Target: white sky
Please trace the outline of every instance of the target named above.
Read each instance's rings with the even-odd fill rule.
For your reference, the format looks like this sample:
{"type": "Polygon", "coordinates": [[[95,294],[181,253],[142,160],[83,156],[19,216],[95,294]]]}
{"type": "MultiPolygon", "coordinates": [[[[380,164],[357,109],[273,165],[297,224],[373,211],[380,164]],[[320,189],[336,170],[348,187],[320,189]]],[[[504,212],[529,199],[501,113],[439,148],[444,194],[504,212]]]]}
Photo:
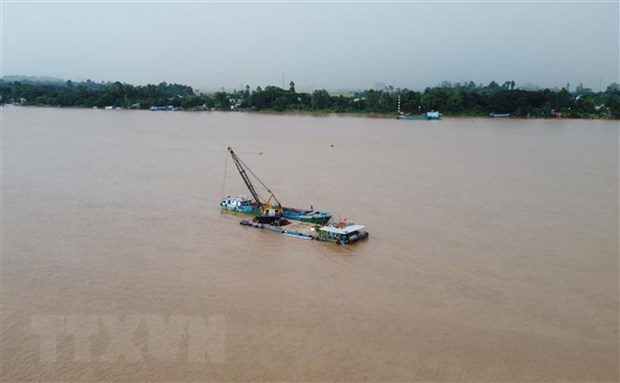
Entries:
{"type": "Polygon", "coordinates": [[[296,2],[152,2],[93,1],[35,2],[2,0],[2,75],[44,75],[76,80],[119,81],[135,84],[177,82],[203,89],[235,88],[274,85],[281,86],[283,72],[287,88],[290,80],[295,81],[298,90],[327,89],[367,89],[380,82],[402,88],[419,89],[446,81],[502,82],[513,79],[518,85],[529,83],[545,87],[563,86],[570,82],[572,90],[580,82],[596,90],[613,82],[619,82],[619,1],[491,2],[296,2]]]}

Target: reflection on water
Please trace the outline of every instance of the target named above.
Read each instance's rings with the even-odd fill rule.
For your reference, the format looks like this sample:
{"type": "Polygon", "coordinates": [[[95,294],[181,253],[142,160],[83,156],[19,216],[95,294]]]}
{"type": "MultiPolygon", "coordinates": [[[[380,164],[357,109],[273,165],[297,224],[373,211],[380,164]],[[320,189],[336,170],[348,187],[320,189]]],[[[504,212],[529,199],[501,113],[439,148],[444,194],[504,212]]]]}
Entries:
{"type": "MultiPolygon", "coordinates": [[[[2,110],[3,207],[2,218],[2,380],[249,381],[407,381],[411,380],[534,381],[618,381],[618,123],[606,121],[451,119],[430,122],[334,116],[287,116],[238,113],[182,113],[6,108],[2,110]],[[240,216],[219,213],[227,148],[230,144],[286,205],[325,209],[367,225],[371,239],[349,247],[300,240],[239,226],[240,216]],[[54,337],[56,360],[45,360],[40,332],[53,330],[58,317],[63,323],[54,337]],[[216,346],[224,342],[224,360],[192,360],[196,347],[216,346]],[[79,328],[91,331],[87,337],[74,335],[79,328]],[[113,348],[122,339],[132,342],[113,348]]],[[[223,193],[248,193],[230,161],[223,193]]]]}

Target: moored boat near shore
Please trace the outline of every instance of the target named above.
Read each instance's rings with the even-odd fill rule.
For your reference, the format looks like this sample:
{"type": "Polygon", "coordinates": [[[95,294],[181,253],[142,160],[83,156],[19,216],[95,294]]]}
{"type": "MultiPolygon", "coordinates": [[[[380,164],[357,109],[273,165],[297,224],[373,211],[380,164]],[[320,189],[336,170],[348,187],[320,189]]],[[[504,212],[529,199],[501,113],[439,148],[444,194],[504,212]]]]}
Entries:
{"type": "Polygon", "coordinates": [[[440,112],[436,111],[431,111],[421,114],[417,115],[399,114],[398,114],[396,118],[400,120],[441,120],[441,118],[442,114],[440,112]]]}

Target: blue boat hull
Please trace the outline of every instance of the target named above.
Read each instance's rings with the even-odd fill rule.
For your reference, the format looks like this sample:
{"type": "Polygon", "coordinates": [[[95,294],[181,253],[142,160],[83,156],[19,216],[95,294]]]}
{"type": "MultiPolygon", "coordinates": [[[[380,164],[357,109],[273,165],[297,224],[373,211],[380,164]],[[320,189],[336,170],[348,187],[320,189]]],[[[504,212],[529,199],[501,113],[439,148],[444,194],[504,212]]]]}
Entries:
{"type": "MultiPolygon", "coordinates": [[[[285,207],[283,209],[282,217],[303,222],[319,224],[325,224],[333,217],[330,211],[305,210],[285,207]]],[[[249,200],[242,197],[228,197],[220,203],[221,209],[254,216],[261,216],[260,210],[257,205],[249,200]]]]}
{"type": "Polygon", "coordinates": [[[319,211],[313,210],[301,211],[297,209],[293,209],[284,207],[282,217],[303,222],[321,224],[327,223],[332,217],[332,214],[328,211],[319,211]]]}

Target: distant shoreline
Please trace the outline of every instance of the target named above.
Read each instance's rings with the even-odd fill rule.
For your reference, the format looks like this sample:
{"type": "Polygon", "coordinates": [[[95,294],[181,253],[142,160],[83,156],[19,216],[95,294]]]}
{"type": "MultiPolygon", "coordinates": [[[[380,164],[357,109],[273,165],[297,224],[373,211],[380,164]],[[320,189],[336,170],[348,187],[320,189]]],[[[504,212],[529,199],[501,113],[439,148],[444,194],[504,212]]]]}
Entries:
{"type": "Polygon", "coordinates": [[[165,83],[136,86],[119,82],[96,83],[91,81],[81,82],[48,83],[0,80],[0,103],[28,106],[93,107],[106,109],[177,110],[239,111],[269,113],[292,113],[361,115],[371,118],[387,118],[399,115],[422,115],[430,111],[437,111],[447,117],[481,117],[510,115],[510,118],[549,118],[620,119],[620,84],[610,84],[604,92],[595,92],[590,89],[579,86],[572,92],[567,87],[560,90],[529,90],[519,89],[514,81],[506,81],[502,85],[492,80],[488,85],[469,83],[443,84],[420,92],[387,86],[382,89],[369,89],[348,94],[330,94],[326,89],[317,89],[310,93],[296,91],[292,80],[288,89],[270,85],[252,90],[248,85],[243,89],[229,92],[223,91],[207,94],[201,93],[186,85],[165,83]]]}
{"type": "MultiPolygon", "coordinates": [[[[94,108],[70,106],[25,105],[0,104],[2,108],[8,107],[19,108],[76,110],[80,110],[84,111],[88,110],[106,112],[137,112],[160,113],[194,113],[249,114],[262,115],[285,116],[337,117],[355,117],[373,119],[391,119],[396,120],[396,114],[381,113],[347,112],[291,111],[270,111],[266,110],[258,111],[241,110],[233,111],[209,110],[187,110],[165,111],[153,111],[142,109],[136,109],[120,108],[109,110],[102,108],[94,108]]],[[[442,119],[489,119],[501,121],[502,120],[604,120],[609,120],[616,121],[620,118],[604,117],[591,117],[587,118],[579,117],[554,117],[520,116],[496,117],[481,115],[463,115],[442,115],[442,119]]],[[[433,123],[435,121],[423,120],[402,120],[403,123],[416,121],[421,122],[433,123]]]]}

